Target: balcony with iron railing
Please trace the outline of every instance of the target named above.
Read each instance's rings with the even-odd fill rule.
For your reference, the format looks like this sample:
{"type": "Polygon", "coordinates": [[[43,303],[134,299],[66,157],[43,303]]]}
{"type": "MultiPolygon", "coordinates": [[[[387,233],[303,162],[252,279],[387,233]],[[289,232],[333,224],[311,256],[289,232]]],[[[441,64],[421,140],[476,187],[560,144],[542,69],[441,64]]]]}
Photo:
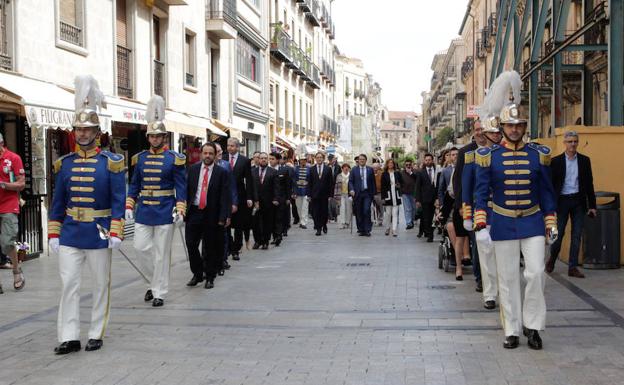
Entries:
{"type": "Polygon", "coordinates": [[[319,89],[321,88],[321,84],[320,71],[318,67],[313,62],[311,65],[311,72],[312,76],[311,77],[311,81],[309,81],[309,83],[312,88],[319,89]]]}
{"type": "Polygon", "coordinates": [[[302,50],[293,42],[295,41],[291,41],[290,48],[291,52],[290,53],[291,61],[285,63],[286,67],[290,69],[293,69],[295,73],[300,75],[301,71],[300,69],[302,65],[304,54],[302,50]]]}
{"type": "Polygon", "coordinates": [[[473,56],[468,56],[464,62],[462,64],[461,70],[461,74],[462,80],[464,80],[468,78],[468,76],[472,75],[474,67],[474,60],[473,56]]]}
{"type": "Polygon", "coordinates": [[[83,40],[83,36],[81,27],[76,26],[60,21],[59,24],[59,35],[60,39],[64,41],[81,47],[84,45],[83,40]]]}
{"type": "Polygon", "coordinates": [[[0,54],[0,69],[11,71],[12,69],[12,60],[11,56],[1,53],[0,54]]]}
{"type": "Polygon", "coordinates": [[[218,119],[219,114],[218,107],[219,94],[218,85],[216,84],[211,84],[211,114],[212,118],[217,119],[218,119]]]}
{"type": "Polygon", "coordinates": [[[131,74],[132,58],[132,50],[128,48],[118,45],[117,48],[117,89],[118,95],[129,98],[133,98],[133,87],[131,74]]]}
{"type": "Polygon", "coordinates": [[[165,64],[155,59],[154,60],[154,66],[153,70],[154,72],[153,76],[154,94],[164,97],[165,87],[165,64]]]}
{"type": "Polygon", "coordinates": [[[320,11],[320,16],[321,26],[325,28],[326,29],[330,24],[329,13],[325,5],[323,4],[321,4],[320,11]]]}
{"type": "Polygon", "coordinates": [[[185,82],[186,86],[194,87],[195,85],[195,78],[194,74],[190,73],[185,73],[185,82]]]}
{"type": "Polygon", "coordinates": [[[317,0],[305,0],[304,2],[305,6],[301,6],[302,10],[304,10],[305,16],[307,20],[309,20],[312,25],[316,27],[321,27],[320,14],[321,10],[319,4],[317,0]]]}
{"type": "Polygon", "coordinates": [[[236,29],[237,21],[237,4],[236,0],[207,0],[206,7],[206,30],[211,33],[222,39],[234,39],[237,35],[236,29]]]}
{"type": "Polygon", "coordinates": [[[482,44],[484,49],[488,52],[490,52],[492,47],[490,40],[489,30],[486,28],[480,29],[481,43],[482,44]]]}
{"type": "Polygon", "coordinates": [[[303,13],[312,11],[311,10],[310,6],[310,2],[306,0],[296,0],[297,5],[299,6],[303,13]]]}
{"type": "Polygon", "coordinates": [[[331,27],[329,33],[329,38],[333,40],[334,40],[336,35],[335,32],[335,24],[333,23],[332,22],[331,27]]]}
{"type": "Polygon", "coordinates": [[[496,36],[498,28],[497,23],[497,16],[496,12],[492,12],[488,18],[487,27],[489,35],[493,37],[496,36]]]}
{"type": "Polygon", "coordinates": [[[292,49],[293,43],[289,35],[285,32],[281,23],[272,24],[273,32],[273,36],[271,40],[270,49],[271,55],[277,59],[286,63],[292,63],[293,59],[292,55],[293,51],[292,49]]]}
{"type": "Polygon", "coordinates": [[[477,58],[481,59],[485,59],[487,56],[487,51],[483,44],[481,39],[477,39],[476,44],[476,54],[477,58]]]}

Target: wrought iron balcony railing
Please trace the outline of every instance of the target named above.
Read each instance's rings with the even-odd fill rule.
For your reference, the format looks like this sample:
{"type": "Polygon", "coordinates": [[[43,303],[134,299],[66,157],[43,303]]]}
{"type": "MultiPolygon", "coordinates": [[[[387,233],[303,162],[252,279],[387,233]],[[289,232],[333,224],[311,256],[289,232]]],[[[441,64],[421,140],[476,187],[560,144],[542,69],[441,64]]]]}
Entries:
{"type": "Polygon", "coordinates": [[[164,99],[165,83],[165,64],[155,59],[154,62],[154,72],[153,76],[154,88],[154,94],[162,96],[164,99]]]}
{"type": "Polygon", "coordinates": [[[131,74],[132,56],[132,50],[128,48],[118,45],[117,48],[117,87],[118,95],[133,99],[133,87],[131,74]]]}
{"type": "Polygon", "coordinates": [[[211,84],[211,114],[212,118],[217,119],[218,119],[219,114],[218,107],[219,94],[218,85],[216,84],[211,84]]]}
{"type": "Polygon", "coordinates": [[[209,20],[222,19],[231,25],[236,27],[237,11],[237,4],[236,0],[208,0],[206,6],[206,18],[209,20]]]}
{"type": "Polygon", "coordinates": [[[83,41],[82,28],[60,21],[59,24],[60,24],[59,28],[60,38],[62,40],[78,46],[83,46],[83,41]]]}
{"type": "Polygon", "coordinates": [[[273,24],[273,36],[271,42],[270,49],[271,55],[278,59],[287,63],[291,63],[293,61],[292,52],[292,48],[293,43],[289,36],[283,29],[282,24],[273,24]]]}

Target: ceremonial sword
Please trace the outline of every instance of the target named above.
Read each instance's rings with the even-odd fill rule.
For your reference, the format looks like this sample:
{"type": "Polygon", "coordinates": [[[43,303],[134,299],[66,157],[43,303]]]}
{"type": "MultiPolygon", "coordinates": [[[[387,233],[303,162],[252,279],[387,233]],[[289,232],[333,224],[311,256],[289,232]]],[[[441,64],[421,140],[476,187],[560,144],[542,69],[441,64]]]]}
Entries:
{"type": "MultiPolygon", "coordinates": [[[[139,274],[145,281],[146,283],[150,284],[150,281],[144,274],[119,247],[118,251],[139,274]]],[[[110,235],[108,231],[100,225],[101,224],[96,223],[100,238],[104,240],[110,240],[110,235]]]]}

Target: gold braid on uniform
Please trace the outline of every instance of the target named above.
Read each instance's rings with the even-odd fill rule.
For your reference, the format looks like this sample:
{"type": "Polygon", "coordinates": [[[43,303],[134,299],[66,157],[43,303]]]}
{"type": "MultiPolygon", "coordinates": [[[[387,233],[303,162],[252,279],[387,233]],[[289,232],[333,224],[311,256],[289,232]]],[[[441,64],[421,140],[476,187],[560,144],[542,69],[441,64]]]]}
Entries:
{"type": "Polygon", "coordinates": [[[475,153],[473,152],[466,152],[464,156],[464,163],[466,164],[470,164],[474,162],[475,160],[475,153]]]}
{"type": "Polygon", "coordinates": [[[487,153],[483,155],[478,152],[476,152],[475,157],[475,163],[481,167],[490,167],[491,163],[491,153],[489,150],[487,153]]]}

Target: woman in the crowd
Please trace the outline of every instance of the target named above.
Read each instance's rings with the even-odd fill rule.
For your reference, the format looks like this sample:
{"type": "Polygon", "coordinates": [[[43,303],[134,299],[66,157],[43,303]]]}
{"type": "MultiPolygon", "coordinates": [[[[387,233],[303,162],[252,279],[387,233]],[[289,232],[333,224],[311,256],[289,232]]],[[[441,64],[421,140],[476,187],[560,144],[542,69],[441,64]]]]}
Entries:
{"type": "Polygon", "coordinates": [[[338,221],[343,229],[350,227],[352,216],[352,200],[349,194],[349,189],[348,184],[351,167],[346,162],[341,166],[342,172],[336,176],[336,180],[334,194],[334,199],[336,200],[339,207],[339,216],[338,221]]]}
{"type": "Polygon", "coordinates": [[[394,237],[398,236],[397,231],[399,215],[399,210],[401,203],[401,196],[400,187],[402,183],[402,178],[394,160],[391,158],[386,161],[381,180],[381,197],[383,201],[384,209],[384,218],[383,222],[386,226],[386,235],[387,237],[391,232],[394,237]]]}

